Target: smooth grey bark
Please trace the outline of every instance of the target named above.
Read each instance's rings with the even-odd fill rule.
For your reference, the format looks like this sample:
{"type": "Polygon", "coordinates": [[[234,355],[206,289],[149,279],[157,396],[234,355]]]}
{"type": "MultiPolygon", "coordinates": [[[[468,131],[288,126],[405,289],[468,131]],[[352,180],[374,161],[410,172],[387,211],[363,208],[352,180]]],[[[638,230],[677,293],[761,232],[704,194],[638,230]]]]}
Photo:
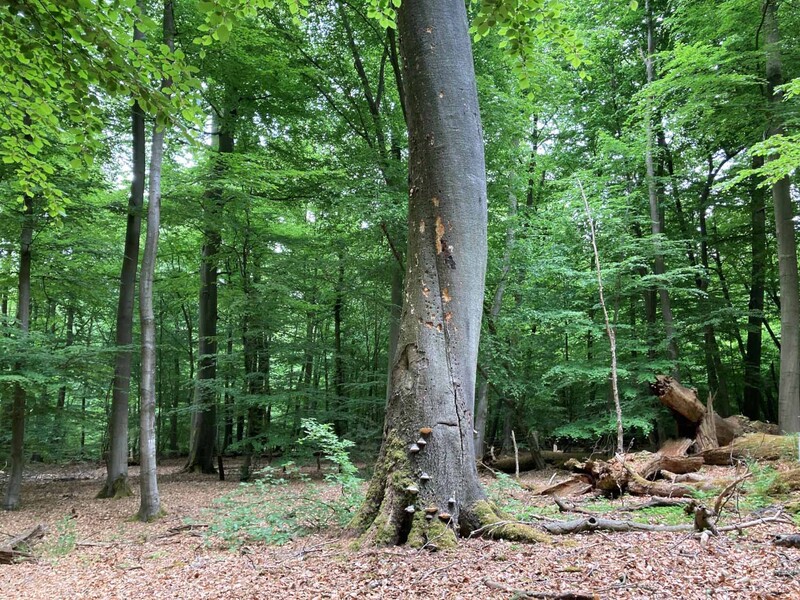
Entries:
{"type": "MultiPolygon", "coordinates": [[[[786,176],[772,185],[772,195],[775,215],[780,291],[781,337],[778,423],[783,432],[792,433],[800,431],[800,302],[798,287],[797,247],[793,220],[794,214],[790,190],[790,181],[786,176]]],[[[771,111],[768,137],[783,134],[783,122],[780,114],[782,95],[776,88],[783,82],[780,46],[781,38],[777,14],[778,2],[771,0],[765,0],[764,26],[766,47],[766,69],[768,96],[771,111]]],[[[768,157],[767,162],[775,158],[768,157]]]]}
{"type": "MultiPolygon", "coordinates": [[[[6,510],[15,510],[19,508],[24,459],[24,442],[26,403],[26,390],[22,383],[14,382],[12,389],[10,466],[10,472],[2,507],[6,510]]],[[[33,198],[25,195],[23,210],[20,243],[18,283],[17,322],[21,339],[27,338],[30,327],[31,303],[31,273],[33,230],[33,198]]],[[[20,373],[23,368],[22,360],[18,359],[14,366],[14,372],[20,373]]]]}
{"type": "MultiPolygon", "coordinates": [[[[140,409],[140,507],[136,517],[141,521],[149,521],[161,515],[161,509],[157,478],[155,423],[156,332],[153,299],[153,285],[158,246],[160,223],[161,181],[164,148],[165,126],[157,121],[153,131],[151,151],[148,194],[147,229],[140,276],[140,316],[142,344],[141,354],[140,409]]],[[[174,20],[172,0],[165,0],[163,21],[164,42],[170,49],[174,50],[174,20]]],[[[162,87],[170,86],[170,81],[166,78],[162,83],[162,87]]]]}
{"type": "MultiPolygon", "coordinates": [[[[138,267],[141,224],[145,182],[146,144],[144,114],[138,102],[134,102],[131,113],[132,127],[132,180],[127,212],[127,221],[120,280],[115,333],[116,354],[109,425],[109,442],[106,480],[97,498],[119,498],[131,495],[132,491],[128,482],[128,430],[130,386],[133,352],[133,323],[137,267],[138,267]]],[[[135,27],[133,40],[144,40],[144,34],[135,27]]],[[[140,0],[137,4],[140,10],[144,11],[144,3],[140,0]]]]}
{"type": "MultiPolygon", "coordinates": [[[[664,256],[661,248],[660,237],[665,233],[662,224],[658,184],[655,174],[654,155],[656,144],[651,103],[649,101],[645,118],[646,136],[646,152],[645,157],[648,194],[650,208],[651,230],[655,240],[654,265],[654,275],[663,276],[666,271],[664,256]]],[[[673,363],[674,375],[678,376],[678,351],[673,322],[673,317],[668,290],[664,284],[659,284],[658,291],[660,302],[668,355],[673,363]]],[[[647,17],[647,53],[645,60],[647,83],[652,83],[655,79],[654,56],[656,52],[654,30],[654,22],[650,0],[645,1],[645,10],[647,17]]]]}
{"type": "Polygon", "coordinates": [[[483,141],[465,4],[459,0],[405,0],[397,12],[409,130],[409,218],[407,266],[398,348],[391,360],[391,389],[387,406],[383,443],[366,500],[351,526],[379,544],[410,542],[416,546],[432,541],[426,529],[453,523],[463,532],[473,531],[482,522],[475,508],[486,498],[478,479],[474,457],[471,408],[473,404],[487,251],[487,207],[483,141]],[[440,519],[425,520],[422,507],[437,506],[440,519]],[[416,506],[414,514],[406,509],[410,505],[416,506]]]}
{"type": "MultiPolygon", "coordinates": [[[[742,414],[753,420],[759,420],[767,411],[764,403],[763,384],[761,373],[762,351],[762,325],[763,321],[766,257],[766,225],[765,190],[758,185],[758,181],[754,180],[750,191],[751,213],[751,270],[749,296],[743,399],[741,409],[742,414]]],[[[754,158],[753,167],[758,168],[763,165],[763,158],[754,158]]]]}

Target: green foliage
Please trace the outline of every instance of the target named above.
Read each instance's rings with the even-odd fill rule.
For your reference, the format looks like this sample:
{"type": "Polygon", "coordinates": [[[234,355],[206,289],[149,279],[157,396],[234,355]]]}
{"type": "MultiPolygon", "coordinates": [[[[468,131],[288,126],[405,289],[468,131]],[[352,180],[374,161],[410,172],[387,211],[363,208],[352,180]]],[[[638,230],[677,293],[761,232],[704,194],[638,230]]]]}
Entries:
{"type": "Polygon", "coordinates": [[[775,502],[775,496],[785,493],[787,490],[781,487],[781,483],[780,472],[770,465],[762,465],[754,461],[749,461],[748,468],[753,476],[743,484],[743,489],[746,494],[746,505],[750,510],[762,508],[769,506],[775,502]]]}
{"type": "Polygon", "coordinates": [[[52,533],[47,536],[46,540],[42,543],[38,549],[42,556],[53,559],[61,558],[67,555],[75,549],[77,538],[76,524],[74,515],[68,514],[57,522],[52,533]]]}
{"type": "Polygon", "coordinates": [[[554,504],[543,507],[530,504],[519,498],[525,495],[524,490],[512,476],[501,472],[495,472],[495,479],[487,485],[487,492],[492,503],[500,509],[503,513],[511,516],[517,520],[530,520],[532,515],[553,515],[558,513],[558,509],[554,504]]]}
{"type": "Polygon", "coordinates": [[[351,461],[347,449],[354,445],[349,440],[339,439],[328,424],[321,424],[311,419],[304,419],[303,424],[306,434],[301,443],[312,445],[336,466],[336,470],[325,475],[326,485],[314,483],[291,462],[279,467],[268,467],[258,472],[255,480],[251,483],[242,484],[236,491],[217,500],[209,515],[211,522],[208,532],[210,538],[218,539],[233,548],[252,541],[275,545],[281,545],[299,537],[344,526],[351,518],[363,500],[362,481],[357,476],[357,470],[351,461]]]}

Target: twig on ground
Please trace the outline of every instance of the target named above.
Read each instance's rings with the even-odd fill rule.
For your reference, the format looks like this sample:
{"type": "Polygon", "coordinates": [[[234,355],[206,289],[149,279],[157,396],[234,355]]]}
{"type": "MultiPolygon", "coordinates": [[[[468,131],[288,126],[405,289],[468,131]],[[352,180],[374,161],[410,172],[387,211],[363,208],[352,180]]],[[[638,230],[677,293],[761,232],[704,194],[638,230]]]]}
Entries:
{"type": "Polygon", "coordinates": [[[593,600],[596,596],[593,594],[589,594],[578,592],[536,592],[515,588],[492,580],[484,579],[485,585],[490,588],[513,594],[513,598],[521,599],[526,598],[546,599],[557,600],[593,600]]]}
{"type": "Polygon", "coordinates": [[[590,515],[594,515],[601,514],[597,512],[579,508],[573,503],[560,498],[556,493],[551,496],[561,512],[570,512],[590,515]]]}

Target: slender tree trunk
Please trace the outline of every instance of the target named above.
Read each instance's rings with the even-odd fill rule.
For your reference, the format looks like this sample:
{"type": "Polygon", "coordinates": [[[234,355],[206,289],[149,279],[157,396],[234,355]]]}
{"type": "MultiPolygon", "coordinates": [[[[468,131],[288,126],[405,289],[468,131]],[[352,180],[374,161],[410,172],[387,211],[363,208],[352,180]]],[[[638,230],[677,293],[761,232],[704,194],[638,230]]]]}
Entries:
{"type": "MultiPolygon", "coordinates": [[[[779,425],[782,431],[792,433],[800,431],[800,302],[798,287],[797,247],[793,221],[794,212],[790,190],[790,179],[785,177],[773,185],[772,192],[775,214],[780,290],[781,335],[779,400],[779,425]]],[[[780,48],[780,35],[777,11],[777,0],[766,0],[764,25],[766,46],[766,71],[768,86],[768,97],[772,112],[768,136],[783,134],[783,123],[780,115],[782,94],[775,89],[782,81],[782,66],[780,48]]]]}
{"type": "Polygon", "coordinates": [[[231,359],[233,352],[233,328],[231,324],[228,329],[227,344],[227,363],[225,377],[225,395],[224,406],[225,410],[224,419],[224,429],[221,453],[225,453],[228,447],[232,443],[233,435],[234,403],[234,396],[231,392],[231,386],[232,364],[231,359]]]}
{"type": "MultiPolygon", "coordinates": [[[[67,388],[66,384],[67,374],[63,372],[62,377],[65,381],[59,388],[56,403],[56,409],[54,415],[54,426],[52,439],[55,456],[63,456],[65,450],[64,445],[64,434],[66,427],[64,411],[66,403],[67,392],[67,388]]],[[[65,349],[71,347],[74,342],[74,320],[75,310],[73,304],[69,304],[67,308],[65,349]]]]}
{"type": "MultiPolygon", "coordinates": [[[[656,276],[663,276],[665,272],[665,262],[660,239],[663,233],[658,183],[655,176],[654,153],[656,146],[656,141],[652,103],[648,101],[647,112],[645,119],[647,143],[645,159],[651,222],[651,231],[655,239],[654,272],[656,276]]],[[[658,289],[667,347],[668,355],[673,364],[674,375],[678,376],[678,352],[669,293],[664,284],[659,284],[658,289]]],[[[645,60],[647,81],[648,85],[655,81],[654,57],[656,50],[655,46],[654,21],[650,0],[645,1],[645,11],[647,15],[647,54],[645,60]]]]}
{"type": "Polygon", "coordinates": [[[374,544],[445,545],[455,542],[453,526],[464,535],[497,516],[479,483],[474,456],[472,417],[487,252],[485,171],[482,136],[465,3],[460,0],[404,0],[397,13],[403,63],[409,127],[409,230],[405,290],[398,348],[391,366],[391,391],[386,413],[383,444],[365,502],[350,525],[374,544]],[[437,514],[426,520],[425,507],[436,507],[437,514]]]}
{"type": "Polygon", "coordinates": [[[338,255],[338,276],[333,310],[334,322],[334,391],[336,400],[334,407],[334,428],[337,435],[341,436],[345,435],[347,423],[344,391],[344,365],[342,351],[342,337],[341,333],[342,315],[344,300],[344,277],[345,273],[342,255],[338,255]]]}
{"type": "MultiPolygon", "coordinates": [[[[489,331],[492,336],[496,336],[496,320],[500,313],[509,274],[511,270],[511,255],[515,242],[516,235],[518,202],[515,194],[510,194],[508,215],[509,223],[506,229],[505,247],[501,267],[501,273],[489,312],[488,319],[489,331]]],[[[486,421],[488,410],[488,394],[489,382],[488,378],[484,378],[479,387],[474,409],[474,442],[475,456],[478,461],[483,457],[485,440],[486,421]]]]}
{"type": "Polygon", "coordinates": [[[181,380],[180,375],[180,358],[177,352],[174,356],[174,361],[173,374],[175,383],[172,398],[172,409],[170,413],[169,442],[168,448],[170,456],[177,456],[179,452],[178,443],[178,410],[180,402],[180,398],[181,388],[180,384],[181,380]]]}
{"type": "MultiPolygon", "coordinates": [[[[15,382],[12,387],[11,436],[10,459],[10,472],[3,503],[4,510],[16,510],[19,506],[24,459],[23,455],[26,405],[26,391],[23,383],[15,382]]],[[[18,288],[17,319],[21,340],[26,338],[30,328],[32,244],[33,240],[33,199],[29,196],[25,196],[20,241],[18,288]]],[[[14,372],[18,373],[23,370],[22,360],[18,359],[14,366],[14,372]]]]}
{"type": "MultiPolygon", "coordinates": [[[[162,514],[157,479],[155,420],[156,334],[153,301],[153,284],[157,253],[160,224],[161,176],[164,148],[165,127],[156,123],[153,132],[150,166],[147,223],[147,230],[140,277],[140,313],[142,344],[140,395],[141,399],[140,416],[140,506],[137,517],[140,521],[150,521],[162,514]]],[[[164,42],[172,52],[174,48],[174,21],[172,0],[164,2],[164,42]]],[[[168,87],[171,81],[166,78],[161,87],[168,87]]]]}
{"type": "MultiPolygon", "coordinates": [[[[97,498],[119,498],[132,495],[132,491],[128,482],[128,429],[130,385],[133,355],[133,321],[136,283],[145,179],[146,145],[144,112],[136,101],[132,109],[132,179],[120,280],[115,337],[116,353],[109,430],[109,450],[107,460],[107,474],[105,484],[98,494],[97,498]]],[[[144,40],[144,34],[135,28],[133,40],[144,40]]],[[[140,10],[144,11],[144,1],[140,0],[137,4],[140,10]]]]}
{"type": "MultiPolygon", "coordinates": [[[[762,326],[763,320],[766,259],[766,226],[765,193],[763,188],[759,187],[757,181],[753,181],[750,194],[751,202],[751,272],[749,295],[743,402],[741,408],[742,414],[753,420],[758,420],[767,412],[764,404],[763,385],[761,373],[762,347],[762,326]]],[[[753,167],[758,168],[763,165],[763,158],[754,158],[753,167]]]]}
{"type": "MultiPolygon", "coordinates": [[[[74,305],[70,304],[67,308],[66,331],[65,348],[68,348],[72,346],[74,342],[74,322],[75,310],[74,305]]],[[[58,412],[64,410],[66,398],[66,385],[62,385],[59,390],[56,407],[58,412]]]]}

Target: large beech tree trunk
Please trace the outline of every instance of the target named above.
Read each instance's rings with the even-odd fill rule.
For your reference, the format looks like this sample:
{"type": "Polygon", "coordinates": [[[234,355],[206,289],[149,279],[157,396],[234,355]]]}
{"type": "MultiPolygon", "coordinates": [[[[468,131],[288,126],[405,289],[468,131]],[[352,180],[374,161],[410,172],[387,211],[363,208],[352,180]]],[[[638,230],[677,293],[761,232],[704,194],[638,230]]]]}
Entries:
{"type": "MultiPolygon", "coordinates": [[[[23,454],[26,404],[26,391],[23,383],[15,382],[12,389],[10,472],[3,503],[4,510],[16,510],[19,506],[24,458],[23,454]]],[[[20,241],[17,318],[21,339],[27,336],[30,326],[32,244],[33,240],[33,199],[29,196],[25,196],[20,241]]],[[[22,362],[17,360],[14,366],[14,372],[21,372],[23,368],[22,362]]]]}
{"type": "Polygon", "coordinates": [[[379,544],[444,545],[455,542],[454,529],[466,534],[496,517],[479,482],[474,458],[472,413],[487,253],[487,207],[483,144],[466,11],[462,0],[404,0],[398,13],[409,130],[409,220],[407,268],[398,347],[391,361],[391,380],[381,452],[364,504],[350,526],[364,535],[366,541],[379,544]]]}
{"type": "MultiPolygon", "coordinates": [[[[132,491],[128,483],[128,412],[133,351],[132,347],[133,333],[133,321],[137,265],[138,267],[142,209],[143,205],[146,153],[145,122],[144,113],[136,101],[132,109],[132,156],[133,176],[128,206],[128,212],[119,293],[116,323],[115,342],[117,348],[109,426],[109,448],[107,460],[107,477],[104,485],[98,494],[97,498],[118,498],[131,495],[132,491]]],[[[134,40],[144,40],[144,33],[134,29],[134,40]]]]}
{"type": "MultiPolygon", "coordinates": [[[[161,515],[160,499],[157,481],[155,424],[156,333],[153,300],[153,284],[158,245],[160,222],[161,176],[164,148],[165,126],[156,122],[153,132],[150,165],[148,197],[147,230],[140,277],[140,317],[142,342],[141,359],[140,403],[140,507],[136,517],[141,521],[149,521],[161,515]]],[[[174,46],[174,21],[172,0],[166,0],[164,7],[164,43],[172,50],[174,46]]],[[[161,87],[168,87],[172,82],[165,78],[161,87]]]]}
{"type": "MultiPolygon", "coordinates": [[[[790,190],[790,179],[785,177],[773,185],[772,190],[776,227],[780,291],[781,335],[779,397],[779,425],[782,431],[789,433],[800,431],[800,306],[796,239],[793,220],[794,214],[790,190]]],[[[783,134],[783,126],[780,114],[782,94],[775,89],[782,82],[782,67],[780,49],[780,34],[777,15],[777,0],[766,0],[764,25],[766,46],[766,68],[768,97],[772,110],[771,120],[768,132],[769,136],[783,134]]]]}

